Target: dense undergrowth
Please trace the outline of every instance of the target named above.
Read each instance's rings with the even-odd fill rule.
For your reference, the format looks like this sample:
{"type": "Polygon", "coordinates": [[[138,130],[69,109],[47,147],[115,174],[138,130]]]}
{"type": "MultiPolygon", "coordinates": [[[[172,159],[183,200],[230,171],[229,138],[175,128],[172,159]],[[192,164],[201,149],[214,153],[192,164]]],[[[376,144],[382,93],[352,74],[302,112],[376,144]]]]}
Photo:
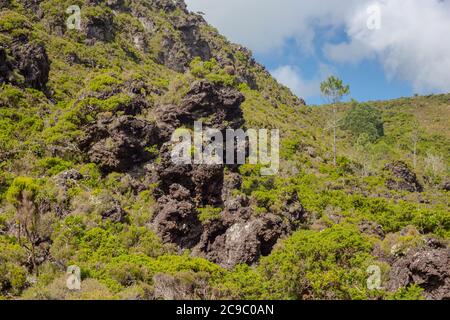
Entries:
{"type": "MultiPolygon", "coordinates": [[[[163,29],[179,38],[170,21],[186,14],[179,9],[167,11],[150,7],[143,1],[118,1],[117,8],[112,9],[102,0],[95,7],[81,1],[43,0],[38,6],[43,16],[38,18],[28,1],[7,1],[0,14],[0,48],[5,48],[7,59],[11,59],[14,39],[24,34],[30,42],[43,44],[51,61],[49,79],[45,89],[39,90],[26,85],[24,77],[15,71],[9,81],[0,82],[0,298],[81,299],[129,299],[154,297],[156,275],[167,274],[193,292],[189,298],[278,299],[421,299],[422,288],[413,285],[395,292],[367,289],[367,268],[371,265],[380,265],[383,281],[388,276],[390,266],[381,257],[390,255],[394,246],[400,252],[422,245],[426,237],[450,240],[449,194],[441,186],[448,181],[450,156],[449,115],[450,95],[419,97],[369,103],[368,113],[378,111],[376,120],[383,130],[364,129],[361,133],[348,123],[338,130],[338,166],[332,166],[331,137],[327,123],[329,106],[305,106],[285,88],[276,83],[262,67],[251,63],[251,54],[228,42],[207,24],[201,27],[202,36],[214,45],[213,53],[231,57],[236,70],[245,69],[252,81],[245,79],[236,72],[222,68],[215,58],[203,61],[199,58],[192,59],[184,72],[174,71],[158,61],[163,29]],[[191,256],[189,251],[181,252],[173,244],[165,244],[147,226],[155,211],[154,186],[149,183],[144,190],[136,191],[128,173],[103,173],[96,164],[89,163],[76,147],[75,140],[85,135],[81,127],[98,119],[121,115],[132,99],[125,88],[134,81],[145,83],[139,90],[149,108],[138,116],[151,122],[155,120],[152,108],[158,104],[178,103],[196,78],[237,88],[247,98],[242,105],[247,128],[279,128],[282,136],[280,174],[261,178],[258,166],[244,165],[239,169],[243,177],[242,188],[235,193],[248,195],[255,215],[284,211],[283,201],[288,194],[296,193],[308,215],[308,221],[290,236],[278,242],[271,254],[264,257],[254,266],[240,265],[229,271],[204,259],[191,256]],[[73,30],[64,32],[65,9],[71,2],[87,7],[86,18],[95,18],[109,25],[113,33],[106,38],[86,45],[87,35],[73,30]],[[392,190],[385,186],[390,174],[384,169],[385,165],[400,160],[405,162],[413,169],[424,188],[423,192],[392,190]],[[155,33],[144,38],[145,49],[136,47],[132,34],[138,32],[145,33],[144,22],[131,13],[132,8],[140,9],[153,20],[155,33]],[[65,272],[68,265],[79,265],[84,285],[78,293],[65,288],[65,272]],[[117,203],[128,213],[126,221],[102,220],[101,213],[117,203]],[[76,169],[83,177],[61,188],[59,174],[76,169]],[[368,222],[381,226],[385,236],[362,232],[359,224],[368,222]],[[32,256],[38,245],[50,253],[44,260],[32,256]],[[35,221],[23,221],[23,215],[34,211],[42,213],[35,221]],[[16,226],[22,222],[29,231],[28,236],[21,235],[16,226]],[[69,213],[60,217],[57,207],[64,207],[69,213]]],[[[349,116],[354,104],[341,104],[339,108],[340,117],[349,121],[365,117],[365,113],[349,116]]],[[[221,212],[215,208],[204,208],[200,214],[204,221],[212,220],[221,212]]]]}

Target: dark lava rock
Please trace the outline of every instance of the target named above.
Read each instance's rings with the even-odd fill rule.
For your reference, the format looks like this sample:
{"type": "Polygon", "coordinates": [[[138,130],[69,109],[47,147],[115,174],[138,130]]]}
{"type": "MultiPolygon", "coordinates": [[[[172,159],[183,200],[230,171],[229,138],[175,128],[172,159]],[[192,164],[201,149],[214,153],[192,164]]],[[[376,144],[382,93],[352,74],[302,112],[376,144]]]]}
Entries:
{"type": "Polygon", "coordinates": [[[0,84],[3,83],[10,83],[14,81],[13,75],[14,67],[10,60],[8,58],[7,54],[6,49],[0,46],[0,84]]]}
{"type": "MultiPolygon", "coordinates": [[[[158,177],[158,212],[153,222],[154,227],[159,235],[166,241],[179,244],[183,248],[191,248],[197,245],[203,232],[203,227],[197,217],[198,213],[196,207],[212,206],[219,207],[223,204],[224,165],[209,165],[176,163],[171,158],[171,143],[165,143],[160,150],[160,162],[154,167],[158,177]]],[[[201,81],[192,85],[190,90],[178,106],[172,105],[159,107],[157,111],[158,126],[163,140],[168,141],[175,130],[184,124],[191,125],[198,119],[209,117],[209,121],[204,125],[224,131],[228,123],[242,123],[242,112],[239,107],[244,98],[239,92],[232,88],[212,84],[205,81],[201,81]]]]}
{"type": "Polygon", "coordinates": [[[40,4],[45,0],[16,0],[21,4],[32,13],[33,13],[40,18],[43,16],[41,16],[42,12],[41,14],[40,4]]]}
{"type": "Polygon", "coordinates": [[[105,220],[109,220],[115,223],[123,223],[127,222],[128,213],[117,203],[114,203],[114,206],[101,213],[102,218],[105,220]]]}
{"type": "Polygon", "coordinates": [[[122,172],[142,163],[151,160],[153,155],[144,149],[159,143],[158,131],[154,125],[146,121],[129,116],[121,116],[116,118],[101,120],[89,127],[86,132],[86,136],[80,141],[80,148],[87,153],[90,161],[99,164],[104,172],[108,172],[115,171],[122,172]]]}
{"type": "Polygon", "coordinates": [[[286,233],[285,227],[281,218],[274,215],[268,214],[263,217],[251,220],[245,223],[239,223],[234,224],[226,231],[224,239],[224,251],[220,247],[215,252],[221,256],[218,263],[225,267],[231,268],[238,264],[244,263],[251,264],[257,261],[261,255],[265,256],[269,254],[277,241],[282,235],[286,233]],[[223,257],[220,253],[224,252],[223,257]]]}
{"type": "Polygon", "coordinates": [[[240,105],[244,100],[244,96],[237,90],[231,87],[214,84],[207,81],[200,81],[193,84],[193,85],[182,102],[181,109],[187,117],[181,119],[185,121],[193,121],[193,120],[214,115],[214,116],[206,125],[211,126],[219,130],[229,128],[237,129],[243,125],[243,114],[240,105]]]}
{"type": "Polygon", "coordinates": [[[107,0],[106,3],[107,6],[115,10],[118,10],[123,8],[125,1],[126,0],[107,0]]]}
{"type": "Polygon", "coordinates": [[[410,285],[415,284],[424,289],[424,294],[427,299],[434,300],[450,300],[450,249],[445,245],[440,244],[436,241],[429,241],[428,245],[418,249],[410,250],[406,255],[399,258],[392,264],[387,289],[394,292],[400,288],[404,288],[410,285]]]}
{"type": "Polygon", "coordinates": [[[185,12],[187,12],[187,7],[184,1],[182,0],[149,0],[148,3],[153,9],[166,11],[167,12],[176,11],[174,10],[179,9],[185,12]]]}
{"type": "Polygon", "coordinates": [[[192,200],[197,206],[212,205],[222,205],[222,199],[223,175],[224,165],[205,165],[183,164],[175,163],[171,157],[169,144],[165,144],[160,151],[160,161],[155,167],[159,180],[159,192],[162,194],[169,194],[171,189],[174,184],[180,185],[189,190],[192,200]]]}
{"type": "Polygon", "coordinates": [[[292,227],[297,228],[299,223],[305,223],[308,218],[306,210],[300,202],[297,193],[294,192],[288,196],[285,200],[283,205],[285,212],[282,214],[286,217],[292,227]]]}
{"type": "Polygon", "coordinates": [[[419,182],[415,173],[413,173],[405,163],[400,161],[398,161],[391,164],[387,164],[384,169],[385,170],[391,173],[392,177],[386,181],[386,185],[389,189],[394,190],[399,190],[413,192],[423,192],[423,187],[419,182]]]}
{"type": "Polygon", "coordinates": [[[83,179],[83,175],[81,173],[74,169],[72,169],[67,171],[66,171],[59,174],[58,177],[60,179],[66,183],[67,183],[68,180],[77,181],[83,179]]]}
{"type": "Polygon", "coordinates": [[[25,38],[21,38],[14,41],[10,49],[10,55],[5,47],[0,46],[0,83],[11,83],[19,85],[13,74],[15,70],[23,76],[24,80],[23,84],[27,87],[33,88],[39,90],[44,90],[48,81],[48,77],[50,69],[50,63],[44,46],[41,44],[30,42],[25,38]]]}
{"type": "Polygon", "coordinates": [[[219,165],[202,165],[198,166],[194,166],[192,173],[192,180],[194,184],[194,193],[196,197],[194,200],[198,203],[202,205],[211,205],[216,206],[222,204],[223,172],[223,166],[219,165]]]}
{"type": "Polygon", "coordinates": [[[169,145],[165,144],[160,151],[160,160],[156,167],[159,184],[157,193],[159,194],[157,214],[153,222],[153,225],[157,233],[167,242],[177,243],[181,248],[192,248],[198,243],[202,230],[202,226],[197,217],[198,213],[195,207],[201,207],[205,205],[219,205],[221,201],[223,178],[223,166],[219,165],[212,166],[204,165],[176,164],[172,161],[169,149],[169,145]]]}
{"type": "Polygon", "coordinates": [[[159,234],[164,242],[176,243],[182,248],[191,248],[195,246],[199,240],[202,232],[202,227],[200,222],[197,217],[197,213],[194,205],[191,199],[189,190],[180,185],[173,184],[170,189],[169,194],[158,199],[158,203],[157,214],[152,224],[157,234],[159,234]]]}
{"type": "Polygon", "coordinates": [[[170,30],[166,30],[163,35],[163,40],[161,43],[161,50],[158,55],[158,62],[165,65],[169,68],[179,72],[183,72],[187,70],[190,62],[196,57],[200,57],[203,61],[210,60],[212,57],[210,45],[206,40],[201,37],[200,26],[205,23],[204,19],[198,15],[176,15],[171,18],[172,25],[178,34],[176,35],[172,34],[170,30]]]}
{"type": "Polygon", "coordinates": [[[382,226],[372,221],[364,220],[359,223],[359,230],[363,233],[370,235],[376,236],[382,239],[385,237],[385,233],[382,226]]]}
{"type": "Polygon", "coordinates": [[[242,126],[244,122],[243,115],[240,105],[244,101],[244,97],[240,92],[233,88],[214,84],[207,81],[200,81],[193,84],[185,97],[184,97],[179,106],[171,105],[166,105],[158,107],[157,112],[158,124],[162,136],[167,142],[174,130],[184,124],[193,125],[195,120],[208,118],[203,125],[220,130],[224,130],[228,128],[236,129],[242,126]]]}
{"type": "Polygon", "coordinates": [[[153,293],[154,299],[171,300],[205,300],[210,299],[208,282],[207,279],[190,272],[180,273],[173,275],[162,273],[156,274],[153,278],[153,285],[154,291],[153,293]]]}
{"type": "Polygon", "coordinates": [[[115,39],[115,35],[113,15],[108,13],[106,13],[100,16],[83,17],[81,24],[81,31],[85,34],[86,38],[86,43],[90,45],[94,44],[97,41],[109,42],[115,39]]]}
{"type": "Polygon", "coordinates": [[[5,9],[10,8],[11,4],[11,0],[0,0],[0,9],[5,9]]]}
{"type": "MultiPolygon", "coordinates": [[[[206,165],[175,163],[171,157],[171,142],[164,144],[160,150],[160,160],[155,166],[158,183],[156,194],[158,201],[158,206],[152,226],[164,241],[178,244],[182,249],[187,248],[192,249],[194,255],[204,257],[227,268],[243,263],[252,264],[258,261],[261,255],[268,255],[278,240],[296,229],[305,218],[305,212],[295,193],[287,197],[284,205],[285,211],[278,215],[268,214],[258,217],[253,214],[246,196],[234,197],[232,191],[240,187],[242,179],[233,166],[229,167],[225,175],[225,165],[206,165]],[[220,217],[202,224],[199,220],[197,208],[207,207],[222,208],[220,217]]],[[[244,123],[242,111],[239,106],[245,98],[236,89],[211,83],[206,81],[200,81],[193,84],[179,105],[166,105],[157,108],[157,122],[162,139],[167,142],[175,130],[184,125],[193,125],[194,121],[202,119],[204,127],[213,128],[223,132],[228,128],[237,129],[242,127],[244,123]]]]}
{"type": "Polygon", "coordinates": [[[45,49],[42,44],[30,43],[25,43],[17,42],[12,47],[12,52],[17,63],[16,66],[20,73],[25,79],[25,85],[38,90],[44,90],[47,83],[50,69],[50,63],[45,49]]]}
{"type": "Polygon", "coordinates": [[[75,169],[70,169],[72,170],[65,171],[58,174],[55,178],[55,180],[58,186],[65,192],[75,183],[80,180],[83,179],[83,175],[75,169]]]}
{"type": "Polygon", "coordinates": [[[240,188],[242,184],[242,178],[240,174],[235,172],[228,171],[224,176],[223,178],[222,195],[222,199],[224,203],[228,200],[233,200],[233,190],[235,190],[240,189],[240,188]]]}
{"type": "Polygon", "coordinates": [[[68,215],[71,211],[71,197],[69,193],[69,189],[76,185],[79,180],[83,179],[83,175],[75,169],[71,169],[60,173],[53,178],[56,185],[60,190],[57,201],[43,201],[48,207],[45,211],[51,211],[56,213],[59,218],[63,218],[68,215]]]}
{"type": "Polygon", "coordinates": [[[234,212],[228,211],[223,211],[221,219],[212,222],[204,226],[204,231],[198,245],[194,250],[194,253],[218,264],[226,268],[231,268],[239,264],[252,264],[258,261],[261,256],[269,255],[278,240],[283,236],[288,234],[289,226],[285,223],[281,217],[271,214],[267,214],[261,217],[253,217],[250,208],[241,208],[234,212]]]}
{"type": "Polygon", "coordinates": [[[250,208],[248,199],[244,196],[239,196],[233,199],[230,199],[225,202],[225,207],[221,215],[220,219],[212,221],[204,225],[203,233],[199,242],[194,250],[194,254],[204,257],[226,268],[231,268],[239,264],[252,264],[258,261],[260,257],[269,255],[279,239],[290,234],[294,230],[298,228],[299,224],[305,221],[305,212],[295,195],[291,195],[285,205],[286,212],[280,215],[277,215],[268,213],[262,216],[255,216],[250,208]]]}
{"type": "Polygon", "coordinates": [[[210,60],[212,56],[210,48],[208,42],[201,38],[199,26],[206,23],[201,16],[195,15],[184,16],[175,16],[176,20],[172,22],[174,26],[180,32],[182,41],[186,46],[188,50],[190,58],[199,57],[203,60],[210,60]]]}

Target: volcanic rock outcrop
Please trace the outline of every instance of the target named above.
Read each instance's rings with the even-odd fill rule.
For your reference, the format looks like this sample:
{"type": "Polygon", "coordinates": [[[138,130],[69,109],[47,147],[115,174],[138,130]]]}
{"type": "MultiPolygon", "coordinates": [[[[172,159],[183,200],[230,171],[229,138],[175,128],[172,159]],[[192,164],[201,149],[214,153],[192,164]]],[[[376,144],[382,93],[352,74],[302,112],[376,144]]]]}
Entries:
{"type": "MultiPolygon", "coordinates": [[[[256,217],[253,213],[248,200],[245,195],[233,197],[231,190],[239,188],[241,179],[234,166],[229,166],[225,175],[225,165],[182,164],[173,162],[170,155],[171,143],[165,143],[160,151],[160,160],[156,167],[158,182],[158,208],[153,223],[154,228],[164,241],[178,244],[182,248],[192,248],[194,254],[205,257],[227,268],[243,263],[251,264],[257,261],[261,255],[268,255],[278,239],[290,233],[305,216],[303,208],[295,195],[291,196],[286,203],[286,212],[281,216],[272,214],[256,217]],[[197,208],[208,207],[221,208],[220,217],[208,222],[200,222],[197,208]]],[[[179,105],[162,106],[157,109],[160,136],[166,141],[170,139],[170,135],[178,128],[184,125],[192,125],[194,121],[201,119],[206,127],[223,131],[228,128],[236,129],[242,127],[244,123],[240,106],[244,98],[236,89],[210,83],[206,81],[201,81],[194,84],[179,105]]]]}
{"type": "Polygon", "coordinates": [[[7,53],[6,49],[0,46],[0,83],[12,82],[13,78],[12,79],[13,66],[7,55],[7,53]]]}
{"type": "Polygon", "coordinates": [[[23,77],[23,84],[27,87],[33,88],[39,90],[44,90],[48,81],[50,67],[50,63],[44,46],[39,43],[31,42],[25,37],[20,37],[14,40],[9,50],[0,46],[0,83],[4,82],[16,84],[20,84],[13,74],[15,70],[23,77]]]}
{"type": "Polygon", "coordinates": [[[235,129],[239,128],[244,124],[243,115],[240,105],[244,100],[243,96],[240,92],[233,88],[219,85],[206,81],[200,81],[193,84],[188,92],[179,105],[167,105],[161,106],[157,109],[158,125],[162,138],[167,141],[175,130],[183,125],[187,125],[192,126],[196,120],[202,119],[204,126],[220,130],[224,130],[228,128],[235,129]]]}
{"type": "Polygon", "coordinates": [[[430,239],[427,245],[419,248],[410,250],[406,255],[400,257],[392,264],[387,289],[394,292],[400,288],[405,288],[413,284],[415,284],[424,289],[424,295],[427,299],[438,300],[450,300],[450,248],[446,245],[430,239]]]}
{"type": "Polygon", "coordinates": [[[80,143],[81,149],[87,152],[90,161],[99,164],[104,172],[116,171],[123,172],[137,165],[150,160],[153,155],[147,151],[146,147],[158,144],[159,140],[156,126],[144,120],[138,119],[132,116],[125,115],[116,118],[104,119],[99,120],[87,129],[86,135],[80,143]]]}
{"type": "Polygon", "coordinates": [[[396,162],[392,163],[385,166],[385,170],[391,173],[392,177],[386,181],[386,185],[389,189],[394,190],[399,190],[411,192],[423,192],[423,187],[419,182],[415,173],[414,173],[409,169],[408,165],[401,161],[396,162]]]}

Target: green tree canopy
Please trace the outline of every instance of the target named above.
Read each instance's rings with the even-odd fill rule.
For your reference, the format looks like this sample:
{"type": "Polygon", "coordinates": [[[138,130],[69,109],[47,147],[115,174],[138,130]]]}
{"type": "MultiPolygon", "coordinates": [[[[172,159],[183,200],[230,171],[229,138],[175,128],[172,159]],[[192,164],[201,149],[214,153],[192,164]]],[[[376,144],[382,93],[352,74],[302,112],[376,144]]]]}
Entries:
{"type": "Polygon", "coordinates": [[[343,97],[350,94],[350,89],[349,85],[344,85],[342,80],[333,76],[331,76],[321,83],[321,89],[322,95],[326,98],[329,103],[335,104],[341,101],[343,97]]]}
{"type": "Polygon", "coordinates": [[[351,108],[347,111],[345,116],[343,122],[342,128],[350,131],[357,140],[361,135],[366,134],[370,142],[374,142],[378,139],[384,135],[384,130],[383,121],[381,116],[381,112],[377,109],[367,104],[359,104],[355,102],[351,108]]]}

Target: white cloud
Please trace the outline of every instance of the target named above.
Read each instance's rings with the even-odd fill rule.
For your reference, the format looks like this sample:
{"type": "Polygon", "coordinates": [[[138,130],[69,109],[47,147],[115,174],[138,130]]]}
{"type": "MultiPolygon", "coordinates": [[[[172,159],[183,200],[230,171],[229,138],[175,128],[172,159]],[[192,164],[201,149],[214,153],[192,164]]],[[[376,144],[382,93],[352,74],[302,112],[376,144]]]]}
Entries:
{"type": "Polygon", "coordinates": [[[306,51],[312,51],[312,42],[315,36],[315,27],[322,26],[338,26],[347,14],[347,8],[353,3],[357,3],[361,0],[231,0],[186,0],[189,8],[194,11],[203,11],[209,21],[231,40],[247,46],[253,50],[260,52],[265,52],[281,48],[286,40],[290,38],[296,39],[299,45],[306,51]]]}
{"type": "MultiPolygon", "coordinates": [[[[388,77],[406,80],[419,92],[436,91],[450,91],[450,41],[448,41],[450,32],[450,0],[345,0],[187,0],[190,9],[204,11],[207,19],[234,42],[242,43],[257,52],[272,52],[281,49],[287,40],[294,38],[305,54],[314,54],[314,41],[320,32],[344,29],[348,37],[347,43],[327,44],[327,38],[321,38],[325,55],[337,63],[357,63],[365,59],[377,59],[384,68],[388,77]],[[367,8],[374,4],[379,4],[381,9],[381,30],[368,30],[367,25],[368,13],[367,8]]],[[[303,81],[303,90],[310,90],[308,82],[303,81]]],[[[293,88],[301,97],[306,95],[293,88]]]]}
{"type": "Polygon", "coordinates": [[[381,13],[381,30],[370,30],[364,25],[368,18],[362,7],[347,23],[347,32],[351,40],[346,43],[324,46],[327,56],[338,62],[350,62],[354,63],[365,58],[377,58],[384,67],[388,77],[404,79],[411,83],[415,90],[419,92],[426,92],[430,90],[450,91],[450,41],[444,39],[450,39],[450,1],[440,1],[385,0],[379,2],[381,13]]]}
{"type": "Polygon", "coordinates": [[[325,65],[321,65],[317,76],[311,79],[305,79],[302,74],[298,67],[289,65],[285,65],[271,71],[270,72],[278,82],[290,88],[293,93],[306,99],[320,95],[320,84],[325,78],[333,73],[331,67],[325,65]]]}
{"type": "Polygon", "coordinates": [[[290,88],[293,92],[299,96],[306,98],[319,94],[319,82],[314,80],[304,80],[301,75],[299,70],[295,67],[286,65],[280,67],[275,70],[271,71],[271,73],[275,78],[279,82],[284,85],[290,88]]]}
{"type": "Polygon", "coordinates": [[[359,64],[362,60],[370,58],[375,58],[374,52],[364,43],[358,40],[353,40],[350,42],[345,42],[337,44],[330,44],[328,43],[324,45],[323,50],[328,58],[336,62],[342,63],[359,64]]]}

